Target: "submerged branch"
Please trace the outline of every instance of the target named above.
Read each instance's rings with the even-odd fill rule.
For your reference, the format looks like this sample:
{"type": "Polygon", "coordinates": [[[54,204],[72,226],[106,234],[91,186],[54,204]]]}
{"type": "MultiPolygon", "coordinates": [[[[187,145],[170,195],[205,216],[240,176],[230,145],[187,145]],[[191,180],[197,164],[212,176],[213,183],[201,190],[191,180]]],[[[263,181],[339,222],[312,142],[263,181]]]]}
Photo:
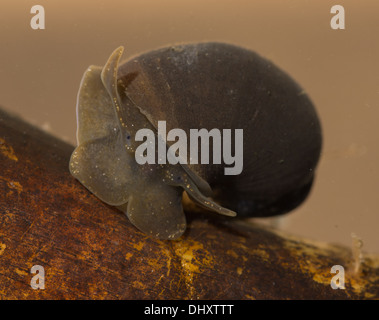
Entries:
{"type": "Polygon", "coordinates": [[[187,206],[188,229],[179,241],[164,241],[151,238],[137,230],[121,212],[101,202],[69,174],[68,163],[73,147],[51,136],[0,110],[0,295],[2,299],[375,299],[379,299],[379,257],[359,254],[349,248],[310,241],[280,233],[261,226],[249,224],[234,218],[224,218],[187,206]],[[45,289],[33,290],[30,284],[32,278],[31,269],[35,265],[41,265],[45,271],[45,289]],[[332,289],[331,284],[333,276],[330,269],[335,265],[343,266],[345,271],[344,289],[332,289]]]}

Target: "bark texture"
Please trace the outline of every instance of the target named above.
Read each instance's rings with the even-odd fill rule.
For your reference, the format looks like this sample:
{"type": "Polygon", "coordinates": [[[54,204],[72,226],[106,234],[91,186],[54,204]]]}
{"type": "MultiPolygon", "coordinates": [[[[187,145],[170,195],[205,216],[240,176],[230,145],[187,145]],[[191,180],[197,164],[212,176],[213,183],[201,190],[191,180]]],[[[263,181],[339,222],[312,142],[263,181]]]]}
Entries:
{"type": "Polygon", "coordinates": [[[282,234],[275,230],[233,219],[222,218],[188,205],[187,210],[188,229],[182,238],[176,241],[163,241],[150,238],[136,229],[121,212],[101,202],[69,174],[68,163],[73,147],[51,136],[0,110],[0,299],[379,299],[379,256],[365,254],[357,272],[356,258],[350,248],[320,243],[282,234]],[[345,269],[345,289],[332,290],[330,283],[334,275],[330,272],[333,265],[342,265],[345,269]],[[42,265],[45,271],[45,289],[34,290],[30,285],[33,275],[30,269],[35,265],[42,265]]]}

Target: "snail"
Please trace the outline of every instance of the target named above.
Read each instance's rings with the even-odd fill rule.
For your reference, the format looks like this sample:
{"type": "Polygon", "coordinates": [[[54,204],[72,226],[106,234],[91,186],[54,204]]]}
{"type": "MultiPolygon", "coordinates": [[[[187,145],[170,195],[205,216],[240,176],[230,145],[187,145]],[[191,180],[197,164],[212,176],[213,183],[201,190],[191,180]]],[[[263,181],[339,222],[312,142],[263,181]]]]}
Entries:
{"type": "MultiPolygon", "coordinates": [[[[161,239],[178,239],[186,230],[186,220],[182,205],[183,190],[197,204],[210,210],[228,216],[253,217],[272,216],[289,212],[303,202],[311,189],[321,150],[322,139],[320,122],[313,104],[300,86],[289,76],[269,61],[252,51],[230,44],[212,42],[170,46],[151,51],[132,58],[119,66],[124,47],[117,48],[111,55],[104,67],[90,66],[85,72],[81,82],[77,100],[78,144],[71,157],[69,166],[71,174],[102,201],[125,212],[132,224],[145,233],[161,239]],[[239,174],[225,175],[225,165],[221,163],[194,163],[182,161],[173,164],[160,162],[139,164],[136,160],[136,151],[141,145],[141,139],[136,139],[141,129],[153,133],[153,140],[158,141],[158,124],[164,120],[168,130],[178,128],[188,135],[193,128],[243,130],[243,142],[231,139],[231,150],[237,150],[238,143],[243,150],[243,167],[239,174]]],[[[165,139],[166,151],[175,144],[165,139]]]]}

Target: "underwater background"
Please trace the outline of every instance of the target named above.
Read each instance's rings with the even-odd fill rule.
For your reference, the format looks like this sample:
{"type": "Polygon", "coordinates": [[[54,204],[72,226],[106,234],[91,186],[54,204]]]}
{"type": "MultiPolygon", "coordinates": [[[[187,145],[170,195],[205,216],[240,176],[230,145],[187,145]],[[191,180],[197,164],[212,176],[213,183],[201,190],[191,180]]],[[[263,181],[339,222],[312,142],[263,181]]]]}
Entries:
{"type": "Polygon", "coordinates": [[[75,145],[76,141],[76,97],[82,75],[89,65],[102,65],[112,51],[122,44],[125,48],[124,58],[159,47],[182,42],[217,41],[227,42],[248,48],[271,60],[290,75],[303,87],[314,103],[320,117],[323,131],[323,149],[314,184],[310,195],[303,205],[280,219],[278,227],[288,232],[319,240],[351,245],[353,232],[362,239],[365,251],[379,253],[379,44],[377,37],[379,30],[379,2],[372,0],[362,2],[343,0],[337,2],[312,0],[230,1],[171,0],[113,1],[98,0],[22,1],[2,0],[0,14],[0,106],[10,112],[19,114],[27,121],[75,145]],[[33,30],[30,25],[33,14],[29,11],[37,3],[45,8],[45,30],[33,30]],[[330,11],[331,7],[338,4],[345,8],[345,30],[333,30],[330,25],[333,15],[330,11]]]}

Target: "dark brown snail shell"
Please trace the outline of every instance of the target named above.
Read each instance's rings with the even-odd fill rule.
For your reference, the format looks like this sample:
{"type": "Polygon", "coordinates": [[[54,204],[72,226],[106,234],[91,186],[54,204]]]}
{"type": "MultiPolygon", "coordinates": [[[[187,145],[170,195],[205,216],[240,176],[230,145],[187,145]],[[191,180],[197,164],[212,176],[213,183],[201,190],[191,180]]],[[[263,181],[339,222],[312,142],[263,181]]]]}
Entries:
{"type": "Polygon", "coordinates": [[[181,202],[183,189],[198,204],[219,213],[232,216],[237,212],[239,216],[270,216],[285,213],[298,206],[307,196],[311,187],[321,148],[321,129],[317,114],[311,102],[302,89],[285,73],[270,62],[251,51],[232,45],[220,43],[198,43],[167,47],[146,53],[131,59],[119,66],[118,63],[123,51],[122,47],[116,49],[103,68],[90,66],[84,75],[78,97],[78,146],[70,159],[70,172],[87,188],[106,203],[116,206],[127,214],[131,222],[142,231],[162,239],[176,239],[185,231],[186,223],[181,202]],[[167,131],[180,127],[190,136],[190,129],[197,128],[243,129],[243,169],[240,175],[225,175],[223,164],[152,164],[140,165],[136,163],[135,152],[138,145],[134,138],[137,131],[142,128],[157,130],[158,121],[166,121],[167,131]]]}

